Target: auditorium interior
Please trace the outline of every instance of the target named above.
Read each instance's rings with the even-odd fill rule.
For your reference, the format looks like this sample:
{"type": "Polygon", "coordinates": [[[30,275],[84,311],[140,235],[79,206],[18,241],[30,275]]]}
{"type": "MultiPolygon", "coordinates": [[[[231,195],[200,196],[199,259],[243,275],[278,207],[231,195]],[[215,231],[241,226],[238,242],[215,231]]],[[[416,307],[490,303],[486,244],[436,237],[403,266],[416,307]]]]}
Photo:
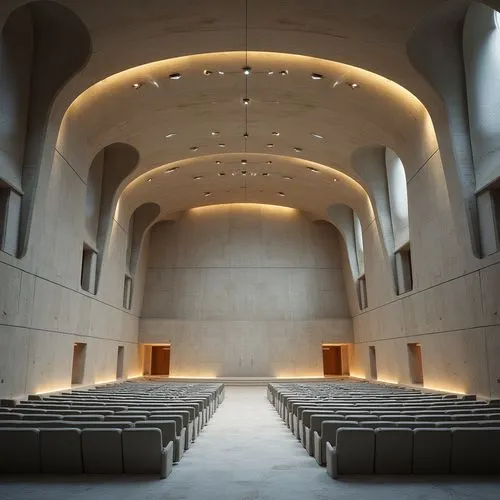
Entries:
{"type": "Polygon", "coordinates": [[[189,0],[2,0],[0,4],[0,498],[4,500],[61,499],[281,500],[308,499],[383,500],[498,500],[500,491],[500,0],[189,0]]]}

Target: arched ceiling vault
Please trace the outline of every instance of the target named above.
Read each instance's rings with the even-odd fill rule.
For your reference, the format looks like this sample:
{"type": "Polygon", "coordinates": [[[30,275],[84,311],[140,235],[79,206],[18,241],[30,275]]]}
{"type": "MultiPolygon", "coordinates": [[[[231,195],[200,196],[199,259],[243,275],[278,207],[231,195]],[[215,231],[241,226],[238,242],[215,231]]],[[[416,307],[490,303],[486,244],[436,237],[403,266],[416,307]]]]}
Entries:
{"type": "Polygon", "coordinates": [[[140,152],[140,161],[135,171],[121,187],[131,211],[142,203],[152,201],[160,205],[164,214],[202,205],[244,201],[291,206],[327,218],[327,208],[333,203],[346,203],[358,212],[365,227],[373,218],[361,180],[351,167],[351,156],[358,148],[373,144],[386,145],[397,151],[405,164],[409,179],[435,151],[437,144],[430,116],[420,101],[403,87],[383,77],[359,68],[317,58],[270,52],[240,51],[192,55],[142,65],[108,77],[89,88],[74,101],[65,115],[56,148],[84,180],[94,155],[106,145],[116,142],[128,142],[140,152]],[[241,70],[246,64],[253,69],[246,77],[241,70]],[[175,166],[175,173],[164,173],[175,166]]]}

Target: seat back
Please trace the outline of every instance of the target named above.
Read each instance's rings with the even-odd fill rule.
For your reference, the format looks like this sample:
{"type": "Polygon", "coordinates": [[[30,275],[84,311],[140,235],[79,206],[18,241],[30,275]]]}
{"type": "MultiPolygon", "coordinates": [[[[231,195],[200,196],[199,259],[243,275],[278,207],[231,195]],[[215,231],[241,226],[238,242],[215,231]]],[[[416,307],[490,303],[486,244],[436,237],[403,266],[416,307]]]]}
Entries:
{"type": "Polygon", "coordinates": [[[162,446],[166,447],[170,441],[175,442],[177,436],[176,431],[176,422],[173,420],[165,420],[161,421],[150,421],[142,422],[144,421],[139,421],[135,423],[135,428],[156,428],[160,429],[162,436],[162,446]]]}
{"type": "Polygon", "coordinates": [[[413,444],[413,433],[412,429],[406,428],[380,428],[375,430],[375,472],[379,474],[410,474],[412,470],[413,444]]]}
{"type": "Polygon", "coordinates": [[[119,474],[123,472],[123,466],[121,429],[83,429],[81,434],[82,446],[83,468],[85,473],[100,474],[100,473],[111,474],[119,474]]]}
{"type": "Polygon", "coordinates": [[[123,460],[124,472],[128,474],[152,474],[159,473],[161,469],[162,437],[160,429],[156,428],[133,428],[129,429],[123,429],[122,434],[123,460]]]}
{"type": "Polygon", "coordinates": [[[440,428],[432,429],[428,429],[416,428],[414,432],[413,457],[413,472],[417,474],[448,474],[450,471],[451,445],[451,429],[440,428]]]}
{"type": "Polygon", "coordinates": [[[33,428],[0,428],[0,473],[22,473],[27,474],[40,472],[40,430],[33,428]]]}
{"type": "Polygon", "coordinates": [[[500,474],[500,440],[500,428],[478,427],[480,428],[452,428],[451,465],[451,473],[458,474],[500,474]]]}
{"type": "Polygon", "coordinates": [[[339,474],[373,474],[374,470],[375,439],[373,429],[367,428],[352,428],[340,427],[337,432],[336,440],[337,464],[339,474]]]}
{"type": "Polygon", "coordinates": [[[53,429],[40,429],[40,436],[41,469],[43,473],[70,474],[83,473],[81,443],[81,433],[80,429],[74,428],[55,428],[53,429]]]}

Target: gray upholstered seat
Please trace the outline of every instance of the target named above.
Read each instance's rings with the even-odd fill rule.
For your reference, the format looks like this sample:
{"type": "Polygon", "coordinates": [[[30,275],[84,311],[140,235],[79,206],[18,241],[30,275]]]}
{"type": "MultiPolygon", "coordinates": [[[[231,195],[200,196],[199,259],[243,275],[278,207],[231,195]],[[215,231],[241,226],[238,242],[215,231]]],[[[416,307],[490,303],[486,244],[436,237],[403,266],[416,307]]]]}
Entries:
{"type": "Polygon", "coordinates": [[[374,470],[375,436],[373,429],[365,428],[350,428],[340,427],[337,432],[337,443],[334,448],[329,441],[327,444],[326,453],[327,471],[334,478],[341,474],[373,474],[374,470]]]}
{"type": "Polygon", "coordinates": [[[413,473],[418,474],[448,474],[450,470],[451,442],[451,429],[414,429],[413,459],[413,473]]]}
{"type": "Polygon", "coordinates": [[[0,473],[40,473],[40,445],[39,430],[32,428],[0,428],[0,473]]]}
{"type": "Polygon", "coordinates": [[[451,466],[451,473],[458,474],[500,474],[500,428],[495,428],[481,427],[479,428],[452,428],[452,435],[451,466]]]}
{"type": "Polygon", "coordinates": [[[413,430],[406,428],[400,428],[392,429],[380,428],[375,430],[375,472],[379,474],[410,474],[412,470],[413,444],[413,430]]]}
{"type": "Polygon", "coordinates": [[[112,415],[106,416],[104,417],[104,421],[111,422],[126,422],[124,421],[130,422],[145,421],[147,417],[144,415],[121,413],[123,414],[117,415],[112,415]]]}
{"type": "Polygon", "coordinates": [[[81,429],[72,428],[56,429],[41,429],[40,435],[41,469],[43,473],[74,474],[83,472],[82,462],[81,439],[81,429]]]}
{"type": "Polygon", "coordinates": [[[166,478],[170,473],[172,469],[173,459],[173,444],[171,441],[165,449],[162,445],[162,438],[160,429],[156,428],[133,428],[131,429],[123,429],[122,434],[123,458],[124,472],[130,474],[160,474],[160,478],[166,478]]]}
{"type": "Polygon", "coordinates": [[[82,446],[83,467],[85,473],[108,474],[118,474],[123,472],[123,462],[121,429],[84,429],[81,434],[82,446]]]}
{"type": "Polygon", "coordinates": [[[319,465],[324,465],[326,462],[326,443],[330,442],[332,446],[336,446],[336,440],[337,430],[342,427],[359,427],[359,423],[355,421],[337,420],[334,419],[330,420],[325,419],[321,421],[321,429],[320,427],[321,436],[316,430],[314,433],[314,455],[319,465]]]}

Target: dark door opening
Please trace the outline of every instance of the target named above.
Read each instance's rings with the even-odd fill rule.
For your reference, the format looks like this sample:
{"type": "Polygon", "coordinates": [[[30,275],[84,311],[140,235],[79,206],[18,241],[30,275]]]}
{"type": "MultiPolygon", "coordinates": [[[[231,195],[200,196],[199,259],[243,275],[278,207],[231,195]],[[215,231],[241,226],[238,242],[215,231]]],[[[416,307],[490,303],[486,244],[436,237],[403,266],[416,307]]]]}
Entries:
{"type": "Polygon", "coordinates": [[[151,375],[169,375],[170,361],[170,346],[152,346],[151,369],[151,375]]]}
{"type": "Polygon", "coordinates": [[[117,362],[116,377],[117,380],[123,378],[124,358],[124,346],[118,346],[117,358],[117,362]]]}
{"type": "Polygon", "coordinates": [[[324,345],[322,347],[323,355],[323,359],[324,375],[343,375],[342,362],[342,346],[324,345]]]}
{"type": "Polygon", "coordinates": [[[85,367],[86,350],[87,344],[85,343],[74,343],[73,355],[72,368],[72,385],[82,384],[83,383],[85,367]]]}
{"type": "Polygon", "coordinates": [[[376,380],[377,380],[377,364],[375,346],[369,346],[369,357],[370,375],[371,379],[376,380]]]}
{"type": "Polygon", "coordinates": [[[419,343],[409,343],[408,346],[409,363],[411,382],[414,384],[423,384],[423,368],[421,346],[419,343]]]}

